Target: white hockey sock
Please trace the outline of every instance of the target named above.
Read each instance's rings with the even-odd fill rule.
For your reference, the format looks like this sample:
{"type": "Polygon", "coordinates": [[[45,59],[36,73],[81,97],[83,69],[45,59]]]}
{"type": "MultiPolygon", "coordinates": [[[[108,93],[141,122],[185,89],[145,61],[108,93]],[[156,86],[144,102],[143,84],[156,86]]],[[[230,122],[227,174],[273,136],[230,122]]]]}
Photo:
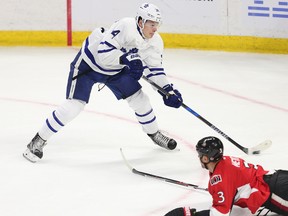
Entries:
{"type": "Polygon", "coordinates": [[[56,133],[69,122],[72,120],[84,109],[85,104],[86,103],[81,101],[72,99],[73,100],[67,99],[63,104],[56,108],[52,113],[46,120],[44,124],[38,133],[42,139],[47,140],[53,135],[56,133]]]}
{"type": "Polygon", "coordinates": [[[129,105],[135,112],[136,117],[138,121],[141,125],[144,132],[148,134],[152,134],[157,132],[158,130],[158,125],[156,119],[156,117],[150,103],[148,96],[141,90],[140,90],[128,98],[126,99],[129,105]]]}

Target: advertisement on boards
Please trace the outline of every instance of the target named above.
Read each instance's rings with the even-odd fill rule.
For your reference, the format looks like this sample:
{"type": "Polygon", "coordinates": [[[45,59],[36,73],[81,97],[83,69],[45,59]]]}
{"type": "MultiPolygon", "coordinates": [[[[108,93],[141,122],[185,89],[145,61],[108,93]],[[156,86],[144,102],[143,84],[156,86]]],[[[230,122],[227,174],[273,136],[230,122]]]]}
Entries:
{"type": "Polygon", "coordinates": [[[288,38],[288,0],[239,0],[237,4],[237,0],[229,7],[231,12],[233,12],[229,18],[231,19],[230,26],[230,30],[231,34],[237,35],[258,36],[264,37],[283,38],[288,38]],[[239,15],[233,17],[233,13],[239,15]]]}

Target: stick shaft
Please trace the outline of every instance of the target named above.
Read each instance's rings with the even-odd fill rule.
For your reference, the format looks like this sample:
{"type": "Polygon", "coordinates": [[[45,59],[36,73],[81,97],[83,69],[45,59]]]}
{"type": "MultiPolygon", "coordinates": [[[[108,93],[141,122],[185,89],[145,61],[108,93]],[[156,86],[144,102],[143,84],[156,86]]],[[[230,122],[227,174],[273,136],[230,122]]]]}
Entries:
{"type": "MultiPolygon", "coordinates": [[[[244,147],[243,146],[239,144],[222,131],[217,127],[211,123],[195,111],[188,106],[182,102],[181,106],[185,109],[203,122],[207,125],[212,129],[221,135],[245,153],[248,154],[248,148],[244,147]]],[[[171,95],[167,92],[162,88],[151,80],[147,78],[147,77],[143,75],[142,78],[153,86],[162,93],[168,96],[171,95]]]]}
{"type": "Polygon", "coordinates": [[[186,187],[191,187],[195,189],[207,191],[207,188],[202,188],[197,185],[192,184],[183,182],[181,181],[176,180],[164,177],[152,174],[140,171],[134,168],[132,170],[133,173],[144,176],[144,177],[148,177],[164,181],[170,183],[175,184],[186,187]]]}
{"type": "Polygon", "coordinates": [[[203,188],[198,186],[198,185],[187,183],[180,181],[164,177],[160,176],[145,172],[141,171],[138,170],[131,166],[128,162],[122,150],[122,148],[120,148],[120,151],[123,159],[127,167],[135,174],[150,178],[159,180],[174,184],[190,188],[193,188],[198,190],[207,191],[207,188],[203,188]]]}

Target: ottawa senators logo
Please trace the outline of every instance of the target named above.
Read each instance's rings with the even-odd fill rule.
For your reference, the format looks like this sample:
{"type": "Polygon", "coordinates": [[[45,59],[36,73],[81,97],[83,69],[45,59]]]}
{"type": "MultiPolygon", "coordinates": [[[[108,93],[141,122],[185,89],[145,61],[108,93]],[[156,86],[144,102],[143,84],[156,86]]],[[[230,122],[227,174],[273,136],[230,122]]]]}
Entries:
{"type": "Polygon", "coordinates": [[[215,175],[211,177],[210,182],[211,185],[216,185],[217,183],[222,182],[222,179],[221,175],[215,175]]]}

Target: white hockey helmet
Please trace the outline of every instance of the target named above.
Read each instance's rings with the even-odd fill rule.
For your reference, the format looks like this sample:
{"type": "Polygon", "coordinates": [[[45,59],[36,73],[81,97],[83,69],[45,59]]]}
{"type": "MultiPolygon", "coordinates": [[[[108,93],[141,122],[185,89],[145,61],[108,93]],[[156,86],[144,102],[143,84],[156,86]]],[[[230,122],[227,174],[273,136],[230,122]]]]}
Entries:
{"type": "Polygon", "coordinates": [[[161,24],[162,20],[161,14],[159,8],[153,4],[147,3],[143,3],[138,9],[136,17],[136,21],[138,24],[139,18],[142,18],[144,24],[147,20],[155,21],[153,22],[159,22],[157,23],[161,24]]]}

